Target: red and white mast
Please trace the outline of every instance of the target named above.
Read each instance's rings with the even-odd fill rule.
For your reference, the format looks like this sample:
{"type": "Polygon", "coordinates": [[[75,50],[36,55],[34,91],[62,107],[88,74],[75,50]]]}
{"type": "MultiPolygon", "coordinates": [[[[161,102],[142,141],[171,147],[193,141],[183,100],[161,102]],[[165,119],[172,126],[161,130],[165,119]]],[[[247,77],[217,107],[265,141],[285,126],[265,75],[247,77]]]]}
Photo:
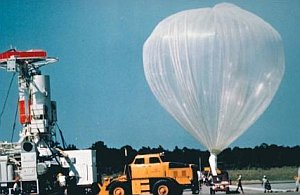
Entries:
{"type": "Polygon", "coordinates": [[[0,68],[4,69],[9,72],[18,73],[19,104],[19,118],[23,128],[20,134],[20,142],[27,140],[37,143],[42,141],[48,145],[52,145],[54,141],[52,136],[55,136],[54,127],[56,120],[56,102],[51,101],[50,84],[50,80],[48,75],[42,75],[39,68],[47,64],[56,62],[58,59],[48,57],[46,52],[42,50],[35,50],[19,51],[12,49],[0,54],[0,68]]]}

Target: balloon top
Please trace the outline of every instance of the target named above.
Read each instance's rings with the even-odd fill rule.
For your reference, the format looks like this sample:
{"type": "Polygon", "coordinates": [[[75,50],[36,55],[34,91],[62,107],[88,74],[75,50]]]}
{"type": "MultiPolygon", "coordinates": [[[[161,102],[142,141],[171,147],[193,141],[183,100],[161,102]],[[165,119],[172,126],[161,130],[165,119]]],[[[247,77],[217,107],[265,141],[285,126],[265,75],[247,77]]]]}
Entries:
{"type": "Polygon", "coordinates": [[[239,8],[239,7],[233,4],[224,2],[225,3],[220,3],[215,5],[213,8],[217,9],[220,8],[230,8],[234,7],[235,8],[239,8]]]}

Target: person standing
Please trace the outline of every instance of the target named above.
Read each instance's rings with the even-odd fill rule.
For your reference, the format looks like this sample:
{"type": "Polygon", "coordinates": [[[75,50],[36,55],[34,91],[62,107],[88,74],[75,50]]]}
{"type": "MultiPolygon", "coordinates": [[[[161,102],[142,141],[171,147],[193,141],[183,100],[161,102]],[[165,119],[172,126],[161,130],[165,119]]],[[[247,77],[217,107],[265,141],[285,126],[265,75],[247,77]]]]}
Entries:
{"type": "Polygon", "coordinates": [[[296,183],[296,190],[294,191],[298,192],[299,190],[300,176],[300,166],[298,169],[298,175],[299,176],[295,177],[296,183]]]}
{"type": "Polygon", "coordinates": [[[20,178],[18,176],[15,178],[15,182],[13,186],[13,194],[15,195],[19,195],[21,193],[20,184],[20,178]]]}
{"type": "Polygon", "coordinates": [[[298,176],[295,177],[296,183],[296,187],[295,191],[298,192],[299,191],[299,187],[300,177],[298,176]]]}
{"type": "Polygon", "coordinates": [[[271,187],[271,185],[269,181],[265,175],[264,175],[262,180],[262,184],[264,188],[264,193],[268,192],[272,192],[271,187]]]}
{"type": "Polygon", "coordinates": [[[57,180],[60,194],[63,195],[67,194],[66,193],[66,176],[61,173],[58,173],[57,176],[57,180]]]}
{"type": "Polygon", "coordinates": [[[240,188],[242,193],[244,194],[243,188],[242,185],[242,175],[239,175],[237,181],[237,185],[238,183],[236,191],[238,192],[239,188],[240,188]]]}

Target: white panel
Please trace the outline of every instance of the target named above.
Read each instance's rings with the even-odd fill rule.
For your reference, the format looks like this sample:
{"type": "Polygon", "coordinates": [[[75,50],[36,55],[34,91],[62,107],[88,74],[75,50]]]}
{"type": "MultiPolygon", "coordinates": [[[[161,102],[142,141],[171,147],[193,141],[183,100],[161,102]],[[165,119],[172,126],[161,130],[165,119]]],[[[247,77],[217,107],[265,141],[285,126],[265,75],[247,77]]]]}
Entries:
{"type": "Polygon", "coordinates": [[[48,126],[48,121],[47,119],[43,119],[39,120],[32,119],[31,122],[31,132],[34,133],[43,133],[47,132],[47,128],[49,125],[48,126]]]}
{"type": "Polygon", "coordinates": [[[28,152],[30,153],[23,152],[25,153],[21,153],[21,158],[22,168],[25,167],[35,167],[36,165],[37,160],[36,157],[36,153],[34,152],[28,152]]]}
{"type": "MultiPolygon", "coordinates": [[[[70,160],[68,162],[72,162],[71,166],[69,165],[70,168],[72,173],[79,177],[79,180],[78,185],[87,185],[91,184],[97,180],[96,160],[95,155],[96,155],[95,151],[91,150],[73,150],[71,151],[64,151],[68,156],[70,160]]],[[[62,164],[67,167],[67,162],[66,160],[62,160],[62,164]]]]}
{"type": "Polygon", "coordinates": [[[32,102],[33,106],[37,104],[45,105],[47,109],[48,116],[44,118],[48,118],[51,122],[51,105],[50,86],[50,79],[48,75],[34,75],[33,78],[32,85],[31,83],[30,87],[32,94],[32,102]]]}
{"type": "Polygon", "coordinates": [[[7,181],[7,163],[5,162],[0,162],[0,181],[7,181]]]}
{"type": "Polygon", "coordinates": [[[26,180],[36,180],[37,178],[37,174],[36,167],[25,167],[27,168],[23,168],[21,171],[21,177],[23,181],[26,180]]]}
{"type": "Polygon", "coordinates": [[[12,59],[8,59],[7,64],[7,71],[10,72],[16,72],[17,69],[16,64],[16,59],[14,58],[10,58],[12,59]]]}

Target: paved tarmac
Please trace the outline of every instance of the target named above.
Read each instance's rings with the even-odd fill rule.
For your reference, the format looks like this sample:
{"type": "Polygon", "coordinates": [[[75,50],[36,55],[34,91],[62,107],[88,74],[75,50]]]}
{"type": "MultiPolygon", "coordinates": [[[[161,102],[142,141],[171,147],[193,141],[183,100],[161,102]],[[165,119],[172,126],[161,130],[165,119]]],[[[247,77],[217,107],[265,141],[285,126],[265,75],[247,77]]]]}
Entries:
{"type": "MultiPolygon", "coordinates": [[[[264,193],[264,189],[262,188],[261,184],[250,184],[244,185],[243,184],[244,194],[259,195],[264,195],[262,194],[269,195],[273,194],[280,195],[282,194],[287,195],[300,195],[300,192],[294,192],[295,190],[295,184],[296,183],[292,182],[273,183],[273,185],[271,181],[272,191],[272,193],[264,193]]],[[[200,194],[201,195],[209,195],[210,193],[209,189],[211,189],[207,186],[203,186],[201,191],[200,194]]],[[[237,187],[235,185],[231,185],[230,188],[230,192],[231,190],[232,194],[242,194],[241,192],[237,193],[235,192],[237,187]]],[[[192,192],[187,190],[188,191],[184,191],[183,195],[192,195],[192,192]]],[[[216,195],[220,194],[221,195],[226,193],[224,192],[216,192],[216,195]]]]}

